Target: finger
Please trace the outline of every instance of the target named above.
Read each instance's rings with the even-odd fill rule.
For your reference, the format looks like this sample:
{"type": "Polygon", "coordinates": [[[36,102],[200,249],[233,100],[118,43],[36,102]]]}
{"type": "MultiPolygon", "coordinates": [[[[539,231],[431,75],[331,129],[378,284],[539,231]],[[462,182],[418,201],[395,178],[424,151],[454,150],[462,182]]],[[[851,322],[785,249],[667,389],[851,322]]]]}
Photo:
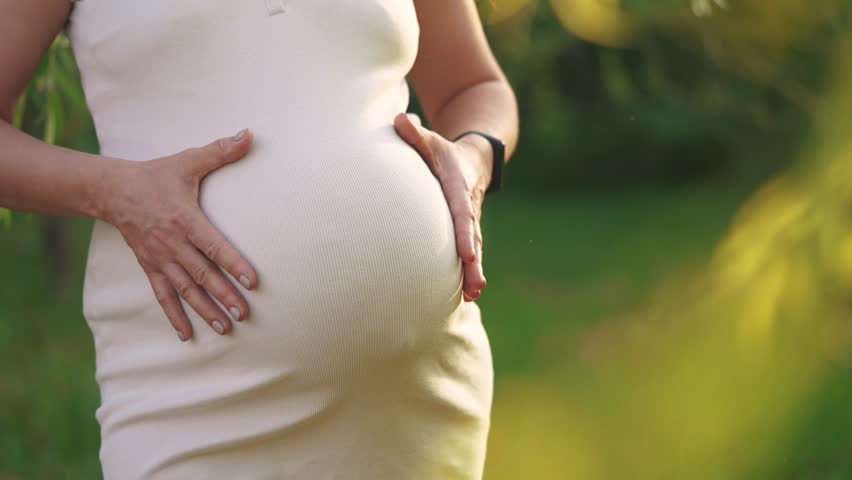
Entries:
{"type": "Polygon", "coordinates": [[[212,171],[225,165],[236,161],[242,158],[247,153],[254,138],[253,133],[248,129],[244,129],[231,137],[226,137],[220,138],[204,146],[190,150],[190,167],[197,176],[203,177],[212,171]]]}
{"type": "Polygon", "coordinates": [[[463,291],[470,297],[475,298],[479,297],[481,289],[479,285],[481,286],[479,270],[476,263],[464,263],[463,270],[464,270],[463,291]]]}
{"type": "Polygon", "coordinates": [[[162,269],[177,292],[193,309],[200,316],[218,333],[223,336],[231,331],[231,323],[229,319],[213,301],[211,297],[197,284],[181,265],[174,263],[168,263],[162,269]]]}
{"type": "MultiPolygon", "coordinates": [[[[478,298],[481,294],[481,290],[485,287],[485,279],[482,267],[481,234],[480,225],[476,214],[471,211],[469,215],[464,215],[463,225],[468,225],[470,229],[470,234],[465,227],[457,228],[457,234],[462,237],[456,241],[466,242],[470,240],[470,244],[466,246],[458,247],[460,252],[469,247],[473,252],[473,258],[470,260],[464,260],[464,268],[463,289],[471,300],[478,298]]],[[[473,205],[469,195],[464,195],[466,202],[461,197],[455,201],[464,204],[473,205]]],[[[456,188],[455,191],[461,190],[461,188],[456,188]]]]}
{"type": "Polygon", "coordinates": [[[480,284],[478,285],[478,289],[481,290],[487,286],[487,282],[484,274],[483,263],[483,242],[482,238],[481,225],[479,221],[475,221],[474,243],[477,257],[476,263],[478,270],[480,284]]]}
{"type": "Polygon", "coordinates": [[[435,160],[424,129],[413,122],[408,114],[401,113],[394,118],[394,126],[399,136],[417,151],[427,164],[436,176],[440,178],[440,170],[435,160]]]}
{"type": "Polygon", "coordinates": [[[461,259],[465,262],[474,262],[476,258],[476,252],[474,246],[474,232],[476,219],[473,211],[473,207],[470,197],[465,188],[459,182],[451,180],[446,180],[443,185],[454,224],[456,239],[457,251],[461,259]]]}
{"type": "Polygon", "coordinates": [[[474,261],[464,263],[464,271],[463,288],[471,297],[476,298],[480,295],[480,290],[485,287],[484,277],[481,266],[481,251],[477,239],[479,235],[478,230],[478,222],[474,222],[474,249],[476,253],[474,261]]]}
{"type": "Polygon", "coordinates": [[[149,273],[148,277],[155,294],[157,300],[163,309],[170,323],[177,332],[177,334],[181,341],[188,341],[192,336],[192,326],[183,309],[176,291],[165,275],[160,273],[149,273]]]}
{"type": "Polygon", "coordinates": [[[208,258],[225,269],[231,276],[247,289],[254,289],[257,285],[257,273],[243,256],[208,219],[199,208],[197,215],[193,216],[189,222],[187,236],[191,243],[208,258]]]}
{"type": "Polygon", "coordinates": [[[237,290],[231,281],[226,278],[216,264],[206,257],[191,244],[187,244],[178,253],[178,261],[190,275],[198,286],[204,289],[214,298],[224,305],[233,320],[242,321],[248,315],[248,306],[243,297],[237,290]]]}
{"type": "Polygon", "coordinates": [[[422,127],[422,122],[420,116],[415,113],[406,113],[410,120],[417,125],[422,127]]]}
{"type": "Polygon", "coordinates": [[[399,113],[394,119],[394,127],[400,137],[416,149],[422,155],[427,152],[420,150],[426,146],[423,144],[423,139],[420,131],[407,113],[399,113]]]}

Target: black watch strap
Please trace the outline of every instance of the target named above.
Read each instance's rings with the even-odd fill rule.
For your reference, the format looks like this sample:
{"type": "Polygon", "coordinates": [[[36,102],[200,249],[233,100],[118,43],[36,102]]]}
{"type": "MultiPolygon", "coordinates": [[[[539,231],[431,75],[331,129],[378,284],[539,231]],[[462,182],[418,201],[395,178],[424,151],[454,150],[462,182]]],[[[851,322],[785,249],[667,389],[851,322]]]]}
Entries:
{"type": "Polygon", "coordinates": [[[454,142],[463,136],[469,134],[476,134],[481,136],[487,140],[491,145],[493,154],[493,164],[491,180],[488,187],[485,192],[486,194],[500,191],[502,187],[502,172],[505,159],[505,146],[504,142],[490,135],[480,131],[470,130],[460,134],[453,139],[454,142]]]}

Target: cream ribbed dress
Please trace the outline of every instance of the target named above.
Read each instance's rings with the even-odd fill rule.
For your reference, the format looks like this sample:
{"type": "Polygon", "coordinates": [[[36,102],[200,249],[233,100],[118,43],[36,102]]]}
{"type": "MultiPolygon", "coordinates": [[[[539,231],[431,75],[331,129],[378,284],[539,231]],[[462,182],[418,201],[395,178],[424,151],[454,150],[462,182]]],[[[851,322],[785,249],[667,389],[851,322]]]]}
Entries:
{"type": "Polygon", "coordinates": [[[258,479],[479,479],[482,475],[493,387],[492,358],[477,304],[462,299],[462,264],[456,250],[453,223],[441,186],[416,151],[397,136],[391,120],[408,107],[409,91],[405,78],[415,59],[420,32],[412,0],[83,0],[76,3],[67,28],[104,156],[141,161],[169,155],[249,127],[256,133],[253,146],[246,158],[211,173],[202,184],[199,203],[210,219],[258,270],[259,289],[244,292],[252,315],[228,336],[219,336],[184,302],[195,333],[190,343],[179,342],[131,249],[112,225],[97,220],[91,240],[84,285],[84,315],[93,334],[101,405],[95,413],[103,434],[100,455],[105,479],[247,480],[258,479]]]}

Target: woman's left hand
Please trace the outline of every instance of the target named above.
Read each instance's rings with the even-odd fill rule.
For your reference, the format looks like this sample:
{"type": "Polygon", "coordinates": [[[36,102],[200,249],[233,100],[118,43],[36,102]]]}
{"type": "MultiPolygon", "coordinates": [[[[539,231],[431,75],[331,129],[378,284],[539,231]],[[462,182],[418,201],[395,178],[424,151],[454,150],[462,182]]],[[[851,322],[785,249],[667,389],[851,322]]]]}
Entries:
{"type": "Polygon", "coordinates": [[[414,148],[424,160],[441,185],[452,215],[456,237],[456,247],[463,264],[463,289],[465,301],[472,301],[480,297],[480,291],[487,285],[482,266],[482,238],[480,226],[481,209],[485,190],[490,182],[491,170],[491,160],[471,140],[468,135],[453,143],[439,134],[420,125],[419,118],[412,114],[400,113],[394,118],[394,126],[399,136],[414,148]]]}

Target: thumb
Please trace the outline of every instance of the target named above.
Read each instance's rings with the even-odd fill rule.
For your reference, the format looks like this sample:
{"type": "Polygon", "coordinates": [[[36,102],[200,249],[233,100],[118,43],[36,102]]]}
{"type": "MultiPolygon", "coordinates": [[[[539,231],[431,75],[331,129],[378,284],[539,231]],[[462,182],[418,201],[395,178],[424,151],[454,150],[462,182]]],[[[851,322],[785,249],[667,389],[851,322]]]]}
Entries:
{"type": "Polygon", "coordinates": [[[400,137],[417,151],[427,162],[431,161],[431,153],[423,131],[422,127],[414,122],[408,114],[404,113],[400,113],[394,119],[394,127],[400,137]]]}
{"type": "Polygon", "coordinates": [[[203,176],[218,168],[241,159],[248,151],[253,141],[253,133],[248,129],[244,129],[231,137],[224,137],[216,140],[198,149],[198,153],[195,157],[195,167],[198,174],[203,176]]]}

